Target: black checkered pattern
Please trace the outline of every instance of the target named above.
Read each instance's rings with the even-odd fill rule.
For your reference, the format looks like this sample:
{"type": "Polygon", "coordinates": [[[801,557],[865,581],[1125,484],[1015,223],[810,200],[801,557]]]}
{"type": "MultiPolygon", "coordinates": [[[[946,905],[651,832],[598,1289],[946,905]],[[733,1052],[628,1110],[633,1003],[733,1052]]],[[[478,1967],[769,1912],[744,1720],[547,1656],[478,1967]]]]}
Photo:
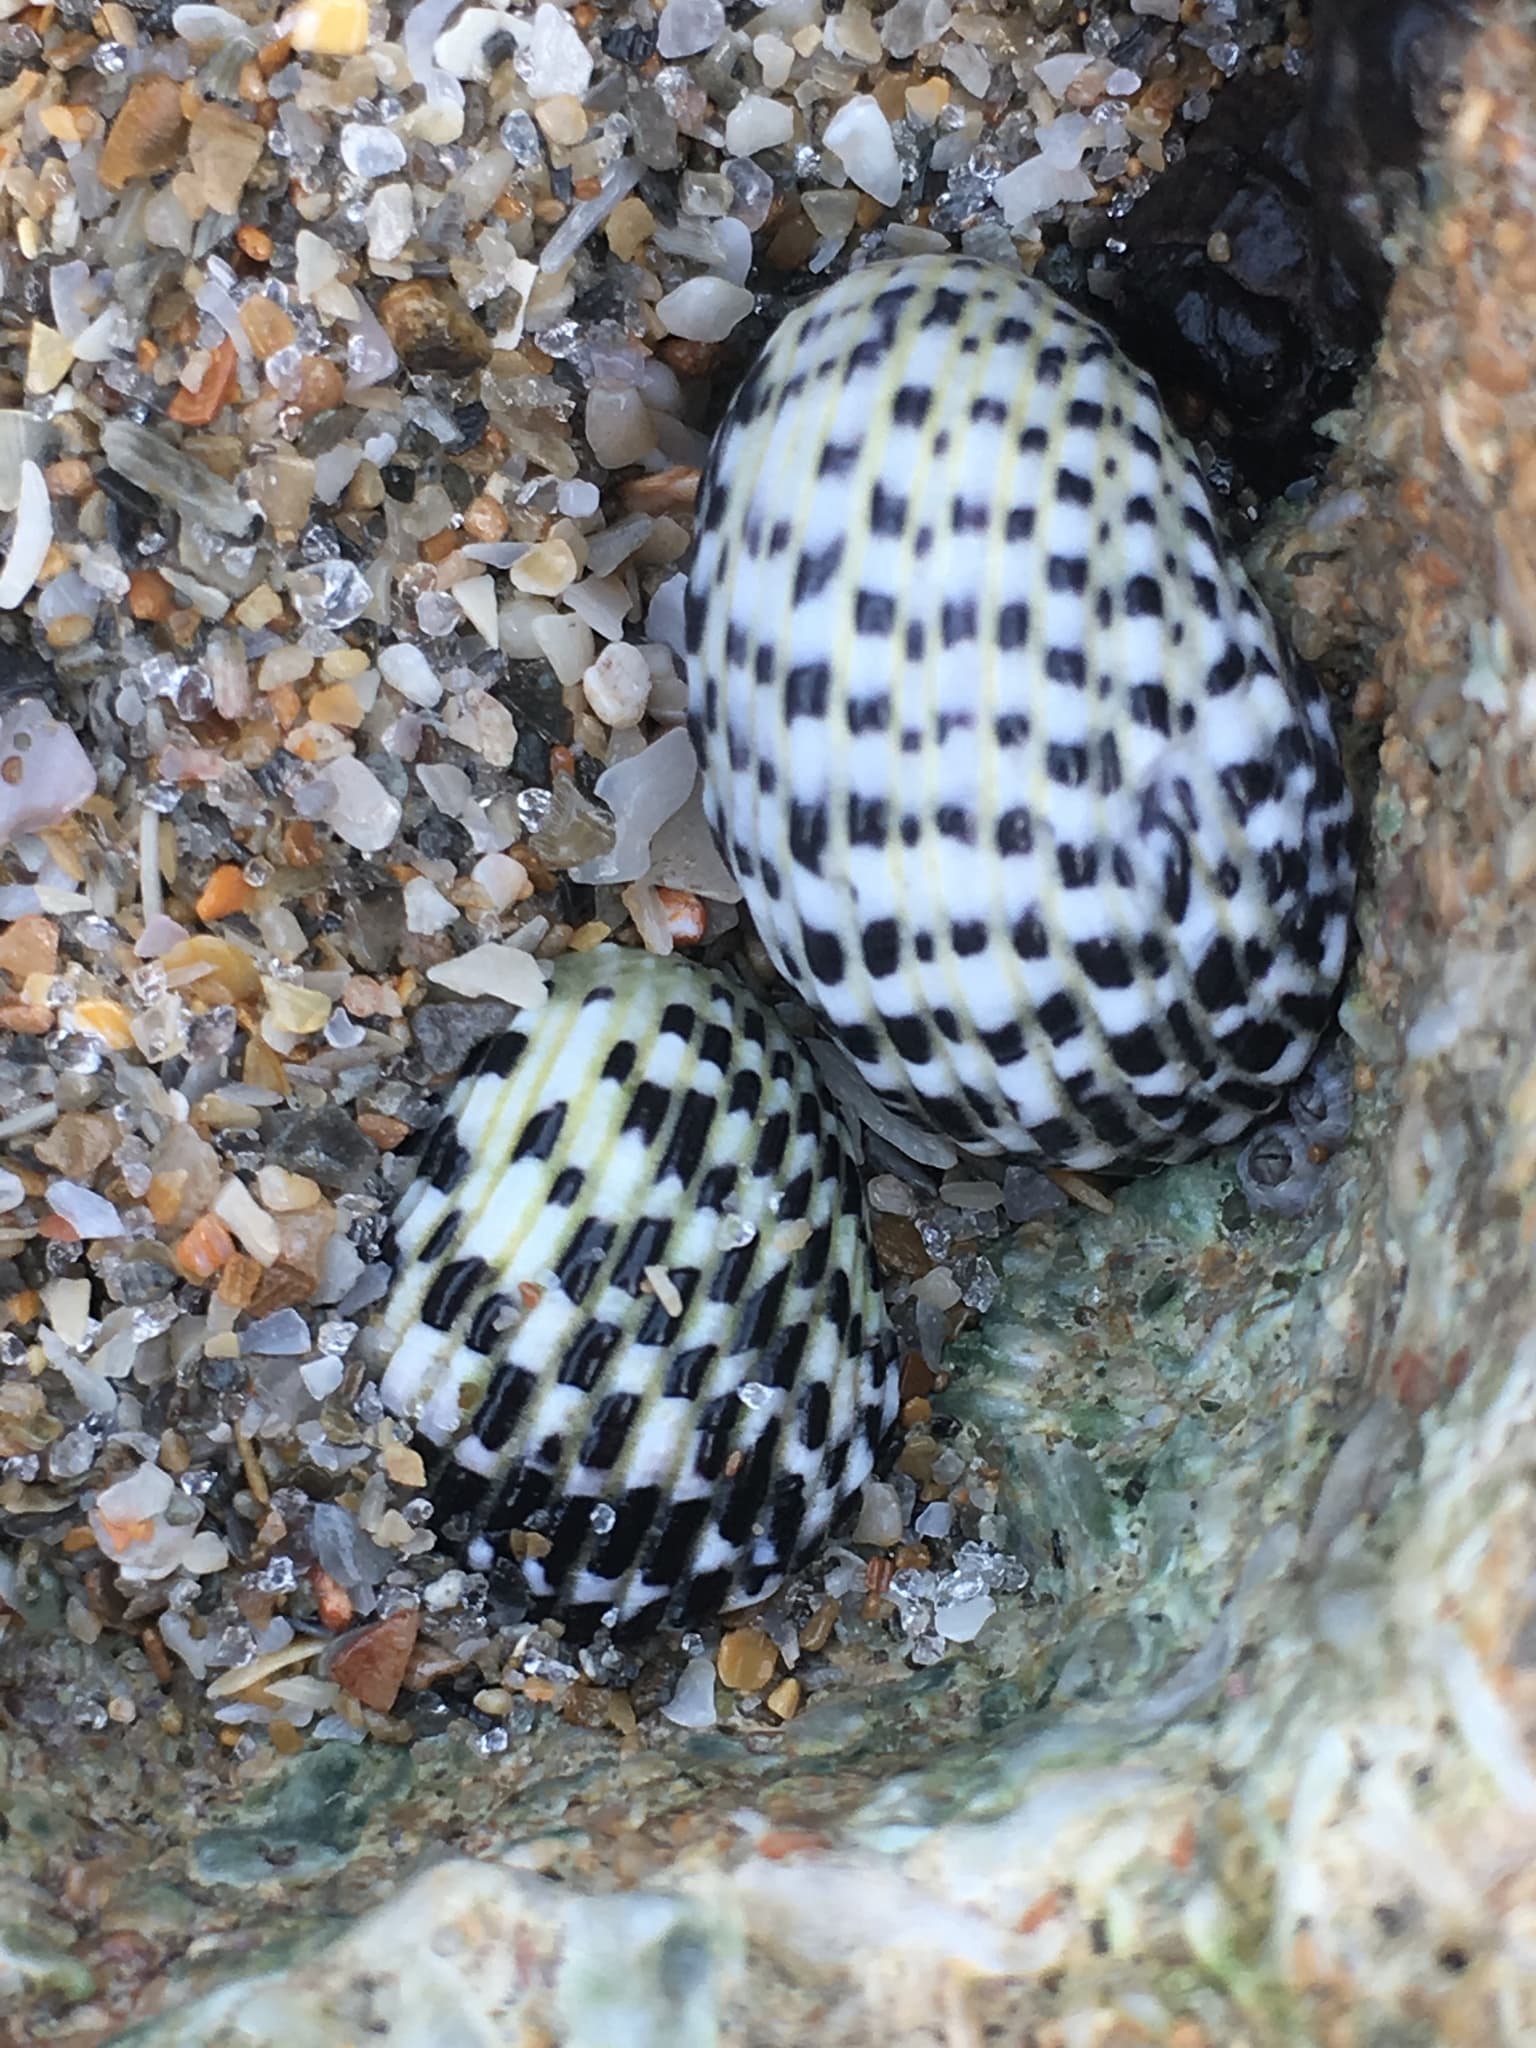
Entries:
{"type": "Polygon", "coordinates": [[[1352,809],[1325,701],[1288,659],[1240,567],[1223,553],[1195,461],[1164,415],[1155,390],[1100,328],[1030,280],[972,259],[924,256],[853,272],[786,319],[739,389],[716,438],[703,482],[685,607],[691,710],[712,820],[772,958],[889,1103],[977,1152],[1031,1155],[1078,1167],[1185,1157],[1238,1134],[1272,1107],[1305,1066],[1342,974],[1353,888],[1352,809]]]}
{"type": "Polygon", "coordinates": [[[866,1478],[895,1418],[897,1376],[863,1228],[859,1179],[836,1112],[810,1062],[766,1009],[728,976],[607,946],[556,963],[547,1007],[525,1013],[474,1052],[428,1139],[394,1220],[395,1283],[385,1310],[385,1402],[446,1450],[431,1486],[446,1535],[516,1542],[537,1614],[558,1613],[578,1635],[608,1619],[623,1632],[699,1621],[766,1596],[788,1568],[809,1556],[866,1478]]]}

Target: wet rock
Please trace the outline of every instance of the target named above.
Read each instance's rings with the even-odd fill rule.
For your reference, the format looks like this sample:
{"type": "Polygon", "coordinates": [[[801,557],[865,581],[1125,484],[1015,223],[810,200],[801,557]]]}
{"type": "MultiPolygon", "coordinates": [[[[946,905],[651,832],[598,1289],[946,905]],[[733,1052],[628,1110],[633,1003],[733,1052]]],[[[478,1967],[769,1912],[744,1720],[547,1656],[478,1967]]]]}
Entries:
{"type": "Polygon", "coordinates": [[[1306,155],[1321,202],[1317,219],[1324,263],[1352,279],[1373,313],[1379,313],[1392,273],[1381,246],[1406,198],[1415,192],[1425,142],[1440,128],[1445,94],[1454,76],[1454,61],[1469,24],[1467,12],[1453,0],[1321,0],[1314,13],[1314,45],[1306,123],[1306,155]]]}
{"type": "Polygon", "coordinates": [[[1130,352],[1153,372],[1186,429],[1224,443],[1250,483],[1262,493],[1283,487],[1306,469],[1318,450],[1310,422],[1345,396],[1356,365],[1356,352],[1372,340],[1375,319],[1346,273],[1317,286],[1316,216],[1304,145],[1305,106],[1301,82],[1279,72],[1237,79],[1222,92],[1209,119],[1191,132],[1187,156],[1160,178],[1123,224],[1126,252],[1116,273],[1111,323],[1130,352]]]}

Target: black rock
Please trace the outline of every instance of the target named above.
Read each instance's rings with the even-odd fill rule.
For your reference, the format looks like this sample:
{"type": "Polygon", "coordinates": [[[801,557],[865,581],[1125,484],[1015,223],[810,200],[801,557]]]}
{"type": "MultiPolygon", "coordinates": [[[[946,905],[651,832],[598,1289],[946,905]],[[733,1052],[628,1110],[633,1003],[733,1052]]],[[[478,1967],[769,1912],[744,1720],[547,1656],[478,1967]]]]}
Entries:
{"type": "Polygon", "coordinates": [[[265,1129],[272,1161],[290,1171],[304,1174],[329,1190],[358,1190],[379,1161],[378,1149],[343,1108],[327,1107],[318,1109],[276,1113],[267,1120],[265,1129]]]}

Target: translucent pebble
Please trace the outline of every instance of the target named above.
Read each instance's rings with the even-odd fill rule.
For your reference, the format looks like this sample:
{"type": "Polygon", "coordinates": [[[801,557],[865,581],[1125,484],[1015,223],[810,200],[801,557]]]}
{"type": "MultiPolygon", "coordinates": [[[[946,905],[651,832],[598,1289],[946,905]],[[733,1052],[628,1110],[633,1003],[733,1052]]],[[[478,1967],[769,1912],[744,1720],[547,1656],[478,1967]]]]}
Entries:
{"type": "Polygon", "coordinates": [[[310,1533],[317,1563],[339,1584],[354,1594],[365,1590],[371,1599],[373,1589],[396,1563],[390,1552],[375,1543],[362,1529],[354,1513],[334,1502],[317,1503],[312,1514],[310,1533]]]}
{"type": "Polygon", "coordinates": [[[575,579],[577,572],[576,557],[568,543],[556,536],[535,544],[512,565],[508,577],[515,589],[537,596],[555,596],[565,590],[575,579]]]}
{"type": "Polygon", "coordinates": [[[643,174],[644,166],[638,157],[626,157],[611,168],[603,178],[599,191],[590,198],[578,201],[559,224],[541,254],[539,268],[547,275],[564,267],[632,190],[643,174]]]}
{"type": "Polygon", "coordinates": [[[754,294],[745,288],[717,277],[694,277],[662,297],[655,308],[658,318],[668,333],[684,339],[705,342],[724,340],[754,308],[754,294]]]}
{"type": "Polygon", "coordinates": [[[661,736],[638,754],[607,768],[595,784],[595,794],[612,811],[618,834],[611,849],[570,869],[577,882],[620,884],[641,879],[649,869],[651,838],[687,801],[697,778],[697,760],[686,731],[678,729],[661,736]]]}
{"type": "Polygon", "coordinates": [[[517,654],[517,646],[508,644],[526,638],[531,644],[520,658],[529,659],[544,656],[562,687],[574,687],[596,655],[593,633],[583,617],[567,612],[556,612],[546,607],[522,617],[510,607],[500,613],[500,643],[504,651],[517,654]],[[509,611],[514,622],[509,628],[509,611]]]}
{"type": "Polygon", "coordinates": [[[1096,191],[1091,177],[1082,169],[1064,167],[1041,153],[999,179],[993,192],[1009,228],[1016,231],[1032,225],[1039,217],[1059,204],[1090,199],[1096,191]]]}
{"type": "Polygon", "coordinates": [[[409,156],[404,142],[392,130],[377,125],[353,122],[343,125],[340,141],[340,154],[347,169],[355,176],[370,181],[387,175],[403,167],[409,156]]]}
{"type": "Polygon", "coordinates": [[[480,857],[471,870],[471,878],[484,893],[496,910],[504,911],[533,892],[527,870],[520,861],[505,853],[493,852],[480,857]]]}
{"type": "Polygon", "coordinates": [[[309,1393],[317,1400],[324,1400],[336,1390],[344,1376],[345,1368],[342,1360],[332,1355],[326,1355],[307,1362],[300,1369],[300,1377],[309,1393]]]}
{"type": "Polygon", "coordinates": [[[595,515],[599,508],[601,495],[596,485],[585,479],[574,479],[560,483],[556,496],[557,510],[566,517],[582,519],[595,515]]]}
{"type": "Polygon", "coordinates": [[[952,1642],[968,1642],[974,1640],[986,1622],[996,1610],[995,1601],[983,1590],[968,1598],[934,1605],[934,1624],[937,1631],[945,1640],[952,1642]]]}
{"type": "Polygon", "coordinates": [[[980,1313],[987,1313],[995,1304],[1001,1291],[1001,1281],[995,1269],[988,1260],[982,1257],[973,1257],[956,1263],[954,1274],[961,1291],[961,1297],[966,1306],[980,1313]]]}
{"type": "Polygon", "coordinates": [[[429,709],[441,701],[443,688],[426,656],[419,646],[408,642],[400,642],[382,648],[377,658],[379,671],[388,685],[411,702],[429,709]]]}
{"type": "Polygon", "coordinates": [[[131,1524],[157,1519],[174,1498],[175,1488],[171,1476],[156,1464],[145,1462],[126,1477],[101,1491],[96,1499],[96,1513],[104,1521],[115,1524],[131,1524]]]}
{"type": "Polygon", "coordinates": [[[948,1311],[961,1301],[961,1290],[951,1269],[945,1266],[936,1266],[913,1283],[911,1291],[914,1299],[941,1311],[948,1311]]]}
{"type": "Polygon", "coordinates": [[[288,1307],[276,1311],[252,1324],[241,1335],[242,1356],[292,1357],[303,1354],[309,1347],[311,1339],[307,1323],[295,1308],[288,1307]]]}
{"type": "Polygon", "coordinates": [[[663,1716],[677,1726],[692,1729],[706,1729],[714,1727],[717,1721],[715,1701],[715,1666],[707,1655],[691,1659],[680,1676],[672,1698],[661,1709],[663,1716]]]}
{"type": "Polygon", "coordinates": [[[1055,99],[1060,100],[1081,74],[1093,65],[1094,59],[1085,52],[1065,52],[1047,58],[1035,64],[1033,72],[1055,99]]]}
{"type": "Polygon", "coordinates": [[[870,1481],[864,1489],[859,1516],[852,1532],[852,1541],[885,1549],[899,1543],[903,1534],[903,1516],[900,1502],[894,1488],[880,1481],[870,1481]]]}
{"type": "Polygon", "coordinates": [[[255,516],[233,487],[202,463],[175,446],[161,434],[123,418],[110,420],[100,433],[103,452],[109,465],[160,501],[169,504],[184,517],[190,516],[221,533],[240,538],[248,532],[255,516]]]}
{"type": "Polygon", "coordinates": [[[407,930],[415,934],[431,935],[448,930],[458,921],[459,912],[426,877],[418,876],[406,884],[403,892],[407,930]]]}
{"type": "Polygon", "coordinates": [[[95,1458],[98,1440],[90,1429],[82,1425],[72,1430],[53,1444],[48,1455],[49,1475],[56,1480],[69,1480],[81,1478],[90,1468],[95,1458]]]}
{"type": "Polygon", "coordinates": [[[544,970],[531,954],[509,944],[488,943],[427,970],[427,979],[467,998],[489,996],[518,1008],[534,1008],[542,1005],[548,997],[544,970]]]}
{"type": "Polygon", "coordinates": [[[655,426],[638,390],[631,388],[597,388],[589,391],[584,416],[584,430],[594,458],[604,469],[618,469],[644,461],[656,444],[655,426]]]}
{"type": "Polygon", "coordinates": [[[900,60],[913,56],[919,48],[938,42],[954,16],[948,0],[897,0],[897,4],[887,11],[880,19],[881,39],[889,56],[900,60]]]}
{"type": "Polygon", "coordinates": [[[593,714],[612,729],[621,730],[637,726],[645,713],[650,695],[651,683],[649,665],[638,647],[622,642],[615,642],[604,649],[582,677],[583,691],[593,714]]]}
{"type": "MultiPolygon", "coordinates": [[[[568,14],[547,0],[536,9],[516,65],[535,101],[562,95],[584,96],[591,81],[593,60],[568,14]]],[[[523,26],[514,16],[506,16],[506,25],[517,35],[523,26]]]]}
{"type": "Polygon", "coordinates": [[[416,622],[423,634],[430,639],[444,638],[454,632],[463,615],[450,593],[429,588],[418,598],[416,606],[416,622]]]}
{"type": "Polygon", "coordinates": [[[302,815],[323,819],[346,843],[363,852],[381,852],[391,844],[400,825],[401,806],[366,765],[352,756],[343,756],[328,765],[315,783],[295,792],[295,806],[302,815]]]}
{"type": "Polygon", "coordinates": [[[948,1536],[953,1522],[953,1509],[949,1501],[933,1501],[923,1508],[917,1517],[914,1526],[915,1534],[926,1539],[941,1539],[948,1536]]]}
{"type": "Polygon", "coordinates": [[[380,187],[370,198],[365,216],[368,233],[368,253],[371,261],[382,265],[396,261],[414,236],[416,227],[413,195],[410,187],[402,182],[394,182],[380,187]]]}
{"type": "Polygon", "coordinates": [[[873,95],[856,94],[841,106],[827,125],[823,136],[828,147],[835,151],[855,185],[886,206],[894,205],[900,197],[903,183],[902,169],[888,119],[873,95]]]}
{"type": "Polygon", "coordinates": [[[362,572],[346,558],[337,556],[324,559],[294,572],[289,579],[289,589],[300,617],[307,624],[338,629],[354,622],[372,604],[373,592],[362,572]]]}
{"type": "Polygon", "coordinates": [[[708,50],[725,31],[725,10],[721,0],[668,0],[660,17],[657,48],[661,57],[669,62],[708,50]]]}
{"type": "Polygon", "coordinates": [[[767,171],[749,159],[738,157],[727,160],[724,169],[736,196],[732,208],[732,217],[738,220],[752,233],[766,224],[773,202],[773,181],[767,171]]]}
{"type": "Polygon", "coordinates": [[[757,151],[779,147],[791,140],[794,132],[794,110],[792,106],[762,95],[745,94],[728,115],[725,126],[726,145],[734,156],[751,158],[757,151]]]}
{"type": "Polygon", "coordinates": [[[116,1205],[80,1183],[59,1179],[50,1182],[46,1189],[46,1198],[51,1209],[74,1228],[80,1238],[85,1241],[121,1236],[124,1226],[116,1205]]]}

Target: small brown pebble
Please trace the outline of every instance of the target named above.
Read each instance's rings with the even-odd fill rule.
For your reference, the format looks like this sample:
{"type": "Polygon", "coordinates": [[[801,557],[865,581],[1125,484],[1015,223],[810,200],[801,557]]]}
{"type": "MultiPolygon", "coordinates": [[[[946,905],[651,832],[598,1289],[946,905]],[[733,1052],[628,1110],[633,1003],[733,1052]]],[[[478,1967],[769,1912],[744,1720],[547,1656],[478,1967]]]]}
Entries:
{"type": "Polygon", "coordinates": [[[825,1599],[800,1631],[799,1640],[802,1649],[813,1654],[823,1650],[830,1639],[840,1611],[838,1601],[832,1598],[825,1599]]]}
{"type": "Polygon", "coordinates": [[[719,359],[720,348],[718,343],[693,341],[680,336],[672,336],[662,343],[657,353],[681,378],[697,378],[709,375],[719,359]]]}
{"type": "Polygon", "coordinates": [[[225,1265],[220,1275],[217,1290],[218,1299],[227,1306],[242,1309],[248,1308],[259,1290],[264,1276],[264,1268],[255,1260],[244,1253],[236,1252],[225,1265]]]}
{"type": "Polygon", "coordinates": [[[170,1655],[156,1627],[147,1625],[140,1633],[139,1641],[147,1662],[158,1684],[168,1686],[173,1682],[174,1670],[170,1655]]]}
{"type": "Polygon", "coordinates": [[[463,545],[461,533],[456,527],[448,526],[429,536],[421,542],[419,550],[420,560],[434,566],[440,565],[463,545]]]}
{"type": "Polygon", "coordinates": [[[354,1611],[350,1596],[320,1565],[311,1567],[309,1575],[320,1620],[326,1628],[334,1630],[344,1629],[350,1622],[354,1611]]]}
{"type": "Polygon", "coordinates": [[[420,1453],[410,1446],[402,1443],[393,1443],[383,1452],[381,1461],[387,1475],[393,1483],[417,1491],[427,1483],[425,1465],[420,1453]]]}
{"type": "Polygon", "coordinates": [[[166,171],[179,163],[188,128],[178,84],[161,72],[146,72],[134,81],[108,133],[97,168],[98,178],[110,191],[121,191],[133,180],[166,171]]]}
{"type": "Polygon", "coordinates": [[[142,569],[129,572],[128,609],[134,618],[142,622],[158,623],[166,619],[176,607],[175,595],[170,585],[158,570],[142,569]]]}
{"type": "Polygon", "coordinates": [[[614,255],[622,261],[631,261],[655,230],[656,222],[651,210],[637,194],[631,194],[619,202],[608,219],[604,231],[608,244],[614,255]]]}
{"type": "Polygon", "coordinates": [[[802,1692],[800,1681],[792,1676],[784,1679],[768,1693],[765,1703],[769,1711],[782,1721],[787,1721],[795,1717],[801,1702],[802,1692]]]}
{"type": "Polygon", "coordinates": [[[655,514],[677,510],[690,510],[696,498],[700,479],[699,468],[688,465],[675,465],[667,469],[635,478],[623,486],[622,495],[626,510],[655,514]]]}
{"type": "Polygon", "coordinates": [[[54,1016],[52,1009],[45,1005],[19,1003],[0,1006],[0,1029],[11,1031],[23,1036],[44,1036],[53,1028],[54,1016]]]}
{"type": "Polygon", "coordinates": [[[345,378],[339,367],[324,356],[305,355],[299,363],[294,403],[306,418],[334,409],[342,403],[345,392],[345,378]]]}
{"type": "Polygon", "coordinates": [[[296,335],[295,323],[286,311],[265,295],[258,293],[245,301],[240,308],[240,321],[254,352],[260,360],[265,361],[278,351],[291,345],[296,335]]]}
{"type": "Polygon", "coordinates": [[[378,301],[378,317],[405,368],[415,374],[436,372],[452,376],[466,376],[490,362],[491,339],[457,291],[443,279],[415,278],[392,284],[378,301]]]}
{"type": "Polygon", "coordinates": [[[383,1151],[393,1151],[410,1135],[411,1127],[398,1119],[379,1112],[365,1111],[357,1115],[357,1126],[383,1151]]]}
{"type": "Polygon", "coordinates": [[[759,1692],[772,1681],[778,1662],[778,1648],[761,1629],[746,1627],[728,1631],[723,1637],[717,1657],[717,1670],[721,1683],[733,1691],[759,1692]]]}
{"type": "Polygon", "coordinates": [[[54,974],[58,958],[58,930],[53,921],[40,913],[28,913],[13,921],[0,935],[0,969],[18,982],[33,974],[54,974]]]}
{"type": "Polygon", "coordinates": [[[495,498],[483,493],[476,496],[465,509],[463,516],[463,530],[470,540],[479,543],[495,543],[504,539],[509,529],[509,522],[506,512],[495,498]]]}
{"type": "Polygon", "coordinates": [[[346,1692],[376,1712],[389,1714],[399,1693],[419,1630],[420,1610],[408,1606],[378,1622],[368,1624],[340,1644],[330,1659],[327,1675],[346,1692]]]}
{"type": "Polygon", "coordinates": [[[90,465],[80,457],[69,457],[60,459],[48,465],[43,473],[51,497],[74,499],[86,497],[96,486],[90,465]]]}
{"type": "Polygon", "coordinates": [[[244,223],[237,229],[235,239],[242,253],[254,262],[265,263],[269,261],[273,252],[272,238],[266,231],[250,223],[244,223]]]}
{"type": "Polygon", "coordinates": [[[1356,688],[1352,704],[1352,714],[1358,720],[1365,723],[1373,723],[1383,718],[1387,709],[1387,693],[1383,683],[1378,677],[1369,677],[1356,688]]]}
{"type": "Polygon", "coordinates": [[[703,900],[689,891],[658,886],[656,893],[668,930],[675,946],[686,947],[699,944],[705,936],[707,916],[703,900]]]}
{"type": "Polygon", "coordinates": [[[178,389],[168,408],[168,416],[180,424],[204,426],[212,422],[234,391],[237,373],[237,356],[232,342],[226,335],[211,353],[198,386],[195,390],[183,386],[178,389]]]}
{"type": "Polygon", "coordinates": [[[205,203],[217,212],[233,215],[238,211],[244,188],[266,150],[264,127],[230,108],[208,101],[196,105],[188,140],[190,172],[205,203]]]}

